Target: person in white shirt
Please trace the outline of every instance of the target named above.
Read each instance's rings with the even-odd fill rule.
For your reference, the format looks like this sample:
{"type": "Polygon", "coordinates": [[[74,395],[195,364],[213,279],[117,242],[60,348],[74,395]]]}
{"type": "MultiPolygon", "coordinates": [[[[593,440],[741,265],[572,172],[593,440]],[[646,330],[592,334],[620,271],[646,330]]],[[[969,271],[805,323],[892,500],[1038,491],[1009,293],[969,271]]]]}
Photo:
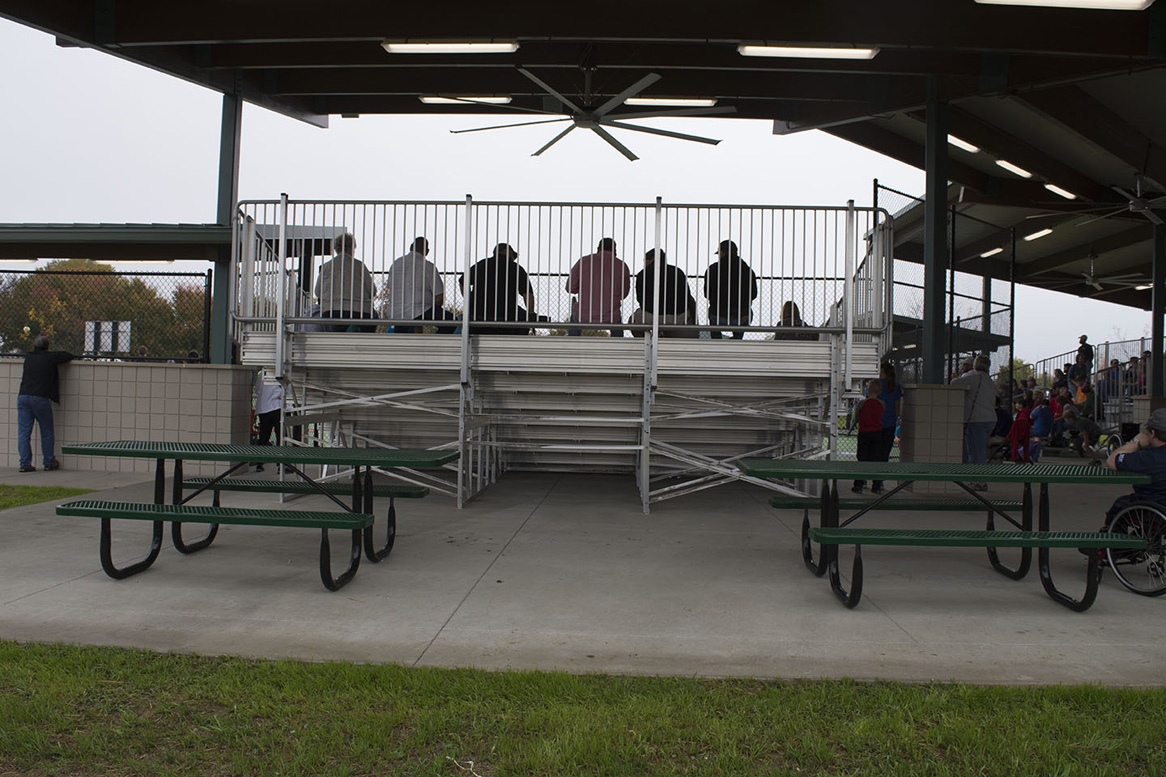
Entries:
{"type": "MultiPolygon", "coordinates": [[[[430,251],[429,241],[423,237],[416,237],[410,246],[410,250],[393,262],[385,278],[386,318],[396,320],[437,321],[453,321],[457,318],[444,308],[444,283],[437,267],[426,258],[430,251]]],[[[396,333],[418,333],[422,331],[422,325],[393,325],[396,333]]],[[[453,333],[455,326],[438,327],[438,333],[453,333]]]]}
{"type": "MultiPolygon", "coordinates": [[[[356,241],[352,234],[345,232],[333,238],[334,258],[322,266],[315,288],[315,295],[319,301],[322,318],[359,319],[376,319],[372,304],[376,291],[372,275],[363,263],[354,257],[356,241]]],[[[367,332],[375,331],[375,325],[341,324],[327,324],[324,330],[336,332],[350,331],[367,332]]]]}
{"type": "MultiPolygon", "coordinates": [[[[282,386],[276,381],[269,381],[265,379],[262,370],[256,373],[254,381],[255,411],[258,426],[257,445],[271,445],[271,438],[274,432],[276,446],[281,444],[280,415],[283,405],[283,395],[282,386]]],[[[259,463],[255,466],[255,471],[263,471],[263,464],[259,463]]]]}

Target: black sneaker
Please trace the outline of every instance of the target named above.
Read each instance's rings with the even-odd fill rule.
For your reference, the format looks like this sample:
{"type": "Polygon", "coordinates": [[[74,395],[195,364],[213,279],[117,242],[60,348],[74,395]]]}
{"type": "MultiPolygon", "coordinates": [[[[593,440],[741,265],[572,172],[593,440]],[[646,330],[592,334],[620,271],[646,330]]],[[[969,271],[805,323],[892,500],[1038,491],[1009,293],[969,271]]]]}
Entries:
{"type": "Polygon", "coordinates": [[[37,470],[33,465],[30,464],[26,465],[20,465],[19,472],[23,473],[30,472],[34,472],[37,470]]]}
{"type": "Polygon", "coordinates": [[[60,462],[54,459],[54,460],[44,465],[44,471],[54,471],[60,469],[60,462]]]}

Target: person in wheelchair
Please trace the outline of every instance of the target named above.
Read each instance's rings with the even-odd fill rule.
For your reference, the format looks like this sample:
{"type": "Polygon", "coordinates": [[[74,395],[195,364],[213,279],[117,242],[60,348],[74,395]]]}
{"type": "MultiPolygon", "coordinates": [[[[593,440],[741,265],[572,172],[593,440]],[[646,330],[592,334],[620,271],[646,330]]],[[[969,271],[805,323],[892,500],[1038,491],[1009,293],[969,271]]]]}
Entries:
{"type": "Polygon", "coordinates": [[[1115,500],[1107,513],[1107,526],[1119,511],[1136,501],[1148,501],[1166,504],[1166,408],[1160,408],[1153,411],[1142,432],[1113,451],[1104,464],[1111,470],[1143,473],[1151,476],[1151,483],[1134,485],[1132,494],[1124,495],[1115,500]]]}

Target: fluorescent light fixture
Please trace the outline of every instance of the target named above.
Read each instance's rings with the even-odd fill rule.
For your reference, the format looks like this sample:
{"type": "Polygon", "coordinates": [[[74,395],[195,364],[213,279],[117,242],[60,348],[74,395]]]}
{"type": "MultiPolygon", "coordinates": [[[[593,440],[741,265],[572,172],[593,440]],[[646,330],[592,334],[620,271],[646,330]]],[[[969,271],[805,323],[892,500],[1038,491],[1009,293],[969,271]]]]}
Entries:
{"type": "Polygon", "coordinates": [[[1141,285],[1135,286],[1135,290],[1143,291],[1152,289],[1152,285],[1148,284],[1141,285]]]}
{"type": "Polygon", "coordinates": [[[513,99],[509,96],[473,96],[467,95],[457,96],[423,95],[418,97],[422,103],[429,104],[465,104],[469,103],[488,104],[509,104],[513,99]]]}
{"type": "Polygon", "coordinates": [[[1047,228],[1028,235],[1023,238],[1026,241],[1032,241],[1041,238],[1050,234],[1054,231],[1050,228],[1047,228]]]}
{"type": "Polygon", "coordinates": [[[1000,159],[995,161],[995,164],[1023,178],[1031,178],[1033,174],[1005,160],[1000,159]]]}
{"type": "Polygon", "coordinates": [[[1077,199],[1077,195],[1067,190],[1050,183],[1046,183],[1044,186],[1047,190],[1060,196],[1066,199],[1073,200],[1077,199]]]}
{"type": "Polygon", "coordinates": [[[845,59],[866,60],[873,59],[879,52],[879,48],[839,47],[774,46],[751,44],[742,44],[738,46],[739,53],[745,56],[799,58],[832,59],[845,59]]]}
{"type": "Polygon", "coordinates": [[[515,41],[443,41],[417,42],[385,40],[381,45],[388,53],[399,54],[496,54],[511,53],[517,51],[519,44],[515,41]]]}
{"type": "Polygon", "coordinates": [[[976,153],[980,151],[979,147],[976,146],[948,133],[947,138],[948,143],[970,153],[976,153]]]}
{"type": "Polygon", "coordinates": [[[993,249],[986,251],[980,254],[980,258],[987,258],[1001,253],[1005,250],[1001,246],[993,249]]]}
{"type": "Polygon", "coordinates": [[[1114,10],[1137,11],[1144,10],[1153,4],[1154,0],[975,0],[981,4],[1030,6],[1037,7],[1086,9],[1103,10],[1114,10]]]}
{"type": "Polygon", "coordinates": [[[637,106],[662,106],[685,107],[711,107],[716,105],[717,100],[712,98],[673,98],[631,97],[624,101],[624,105],[637,106]]]}

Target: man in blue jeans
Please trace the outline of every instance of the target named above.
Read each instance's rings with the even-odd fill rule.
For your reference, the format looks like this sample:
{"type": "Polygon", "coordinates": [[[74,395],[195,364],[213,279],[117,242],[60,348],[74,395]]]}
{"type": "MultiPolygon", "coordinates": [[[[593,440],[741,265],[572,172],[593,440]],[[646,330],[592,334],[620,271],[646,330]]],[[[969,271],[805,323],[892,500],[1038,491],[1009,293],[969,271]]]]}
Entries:
{"type": "Polygon", "coordinates": [[[39,425],[44,469],[49,471],[59,469],[59,463],[55,457],[55,439],[52,403],[60,401],[58,365],[73,360],[74,355],[61,351],[48,351],[49,339],[42,335],[33,341],[33,350],[26,354],[21,382],[17,398],[19,472],[35,472],[32,461],[31,436],[34,421],[39,425]]]}

